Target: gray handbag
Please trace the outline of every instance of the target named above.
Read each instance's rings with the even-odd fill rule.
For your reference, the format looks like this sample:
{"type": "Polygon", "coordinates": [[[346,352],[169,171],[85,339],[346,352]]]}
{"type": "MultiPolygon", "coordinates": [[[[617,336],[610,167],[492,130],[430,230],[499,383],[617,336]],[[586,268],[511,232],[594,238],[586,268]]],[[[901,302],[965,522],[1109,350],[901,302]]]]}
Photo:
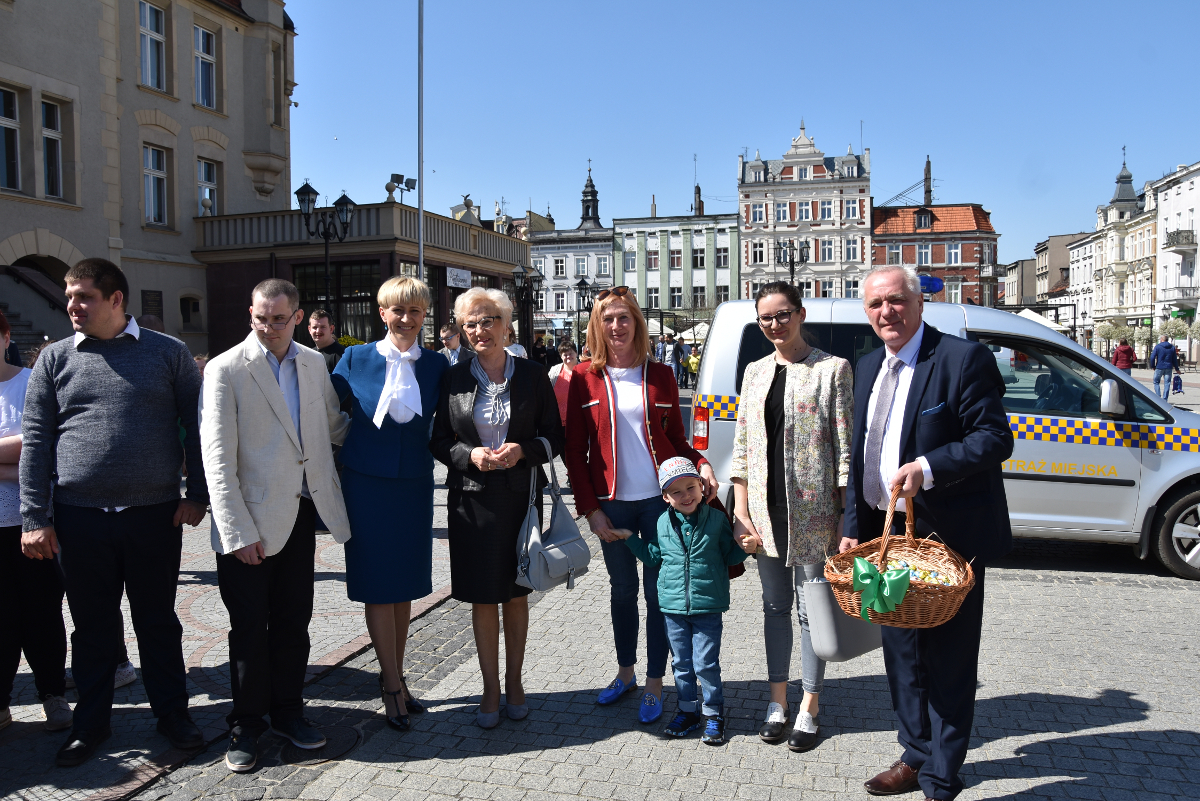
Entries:
{"type": "Polygon", "coordinates": [[[829,662],[843,662],[862,655],[882,646],[881,627],[847,615],[843,612],[834,595],[830,584],[822,576],[803,583],[805,605],[813,648],[817,657],[829,662]]]}
{"type": "Polygon", "coordinates": [[[537,468],[532,467],[528,512],[523,522],[517,543],[518,572],[515,583],[536,591],[545,591],[564,583],[573,590],[576,578],[588,572],[591,553],[559,491],[550,444],[544,437],[537,437],[551,458],[548,464],[551,479],[549,486],[552,498],[552,510],[549,524],[543,532],[540,527],[538,514],[541,499],[536,486],[537,468]]]}

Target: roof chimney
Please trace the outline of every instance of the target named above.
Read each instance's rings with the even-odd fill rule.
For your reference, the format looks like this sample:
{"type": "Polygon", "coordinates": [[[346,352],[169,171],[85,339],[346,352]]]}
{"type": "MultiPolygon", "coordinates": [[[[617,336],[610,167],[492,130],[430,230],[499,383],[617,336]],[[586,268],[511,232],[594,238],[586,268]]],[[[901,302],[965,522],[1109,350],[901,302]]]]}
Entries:
{"type": "Polygon", "coordinates": [[[695,216],[704,216],[704,203],[701,194],[701,188],[697,183],[694,188],[694,198],[693,207],[695,216]]]}
{"type": "Polygon", "coordinates": [[[650,213],[650,217],[652,218],[656,217],[656,212],[655,195],[652,194],[652,199],[650,213]]]}
{"type": "Polygon", "coordinates": [[[931,164],[928,154],[927,156],[924,173],[924,205],[928,206],[932,205],[932,185],[931,164]]]}

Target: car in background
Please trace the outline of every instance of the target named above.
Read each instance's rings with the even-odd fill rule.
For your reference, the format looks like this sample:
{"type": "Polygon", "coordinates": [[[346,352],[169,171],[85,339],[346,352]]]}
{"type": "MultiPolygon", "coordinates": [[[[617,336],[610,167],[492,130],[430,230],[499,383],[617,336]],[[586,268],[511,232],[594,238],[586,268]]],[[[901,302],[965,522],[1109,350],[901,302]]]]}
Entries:
{"type": "MultiPolygon", "coordinates": [[[[980,342],[995,354],[1005,385],[1003,401],[1015,439],[1014,453],[1002,466],[1013,532],[1018,537],[1132,544],[1141,559],[1153,553],[1172,573],[1200,581],[1200,415],[1170,406],[1112,364],[1048,328],[1005,311],[970,305],[925,303],[924,322],[942,332],[980,342]]],[[[733,509],[729,471],[741,383],[747,365],[774,352],[757,324],[753,300],[721,303],[711,321],[693,401],[693,444],[712,464],[720,485],[720,497],[728,509],[733,509]]],[[[869,323],[860,300],[806,299],[806,334],[814,346],[854,363],[882,345],[869,323]]]]}

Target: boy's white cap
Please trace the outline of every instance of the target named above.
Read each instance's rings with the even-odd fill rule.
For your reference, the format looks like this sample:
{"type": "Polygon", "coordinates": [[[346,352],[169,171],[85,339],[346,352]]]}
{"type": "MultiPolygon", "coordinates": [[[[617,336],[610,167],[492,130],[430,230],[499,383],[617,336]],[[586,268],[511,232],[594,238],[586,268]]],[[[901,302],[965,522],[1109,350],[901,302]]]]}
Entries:
{"type": "Polygon", "coordinates": [[[665,493],[670,485],[677,479],[688,476],[700,478],[698,470],[690,460],[684,457],[676,456],[665,460],[658,469],[658,479],[661,491],[665,493]]]}

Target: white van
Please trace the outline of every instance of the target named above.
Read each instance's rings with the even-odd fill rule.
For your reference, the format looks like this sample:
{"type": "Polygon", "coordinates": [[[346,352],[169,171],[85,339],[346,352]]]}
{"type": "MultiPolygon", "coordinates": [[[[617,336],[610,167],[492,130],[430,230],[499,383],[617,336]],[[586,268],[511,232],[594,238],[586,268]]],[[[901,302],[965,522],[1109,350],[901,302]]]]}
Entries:
{"type": "MultiPolygon", "coordinates": [[[[1200,579],[1200,415],[1166,405],[1146,388],[1099,357],[1047,327],[1005,311],[969,305],[925,303],[923,321],[940,331],[980,342],[995,353],[1005,384],[1004,404],[1015,438],[1014,454],[1003,466],[1013,534],[1022,537],[1131,544],[1143,560],[1151,552],[1172,572],[1188,579],[1200,579]]],[[[693,443],[711,462],[721,485],[721,500],[733,508],[729,471],[741,383],[746,366],[774,350],[756,323],[753,300],[726,302],[717,308],[706,340],[693,403],[693,443]]],[[[814,346],[855,363],[862,356],[880,347],[859,300],[806,299],[806,329],[814,346]]]]}

